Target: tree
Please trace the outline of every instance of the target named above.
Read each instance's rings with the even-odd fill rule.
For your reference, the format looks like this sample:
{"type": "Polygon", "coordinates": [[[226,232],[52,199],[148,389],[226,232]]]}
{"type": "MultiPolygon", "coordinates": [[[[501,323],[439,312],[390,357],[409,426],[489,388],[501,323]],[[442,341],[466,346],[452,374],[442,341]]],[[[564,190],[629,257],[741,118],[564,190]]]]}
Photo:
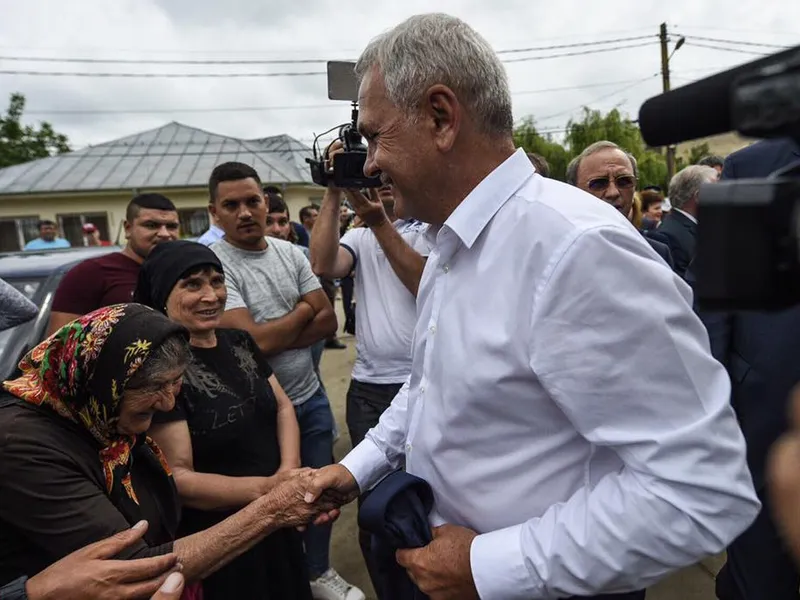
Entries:
{"type": "Polygon", "coordinates": [[[538,133],[533,118],[529,117],[514,129],[514,138],[515,146],[523,148],[527,152],[532,152],[543,156],[550,166],[550,176],[555,179],[564,180],[566,173],[566,168],[571,158],[566,149],[559,143],[538,133]]]}
{"type": "Polygon", "coordinates": [[[23,94],[15,93],[10,96],[10,103],[6,116],[0,116],[0,168],[22,163],[71,151],[66,135],[56,133],[49,122],[41,122],[38,128],[28,125],[22,126],[21,121],[26,99],[23,94]]]}

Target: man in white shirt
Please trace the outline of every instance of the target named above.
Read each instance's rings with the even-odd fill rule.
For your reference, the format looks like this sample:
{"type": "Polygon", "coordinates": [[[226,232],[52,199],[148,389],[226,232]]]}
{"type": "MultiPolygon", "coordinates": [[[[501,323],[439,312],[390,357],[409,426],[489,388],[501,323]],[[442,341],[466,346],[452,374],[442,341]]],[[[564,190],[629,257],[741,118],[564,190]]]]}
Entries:
{"type": "MultiPolygon", "coordinates": [[[[759,508],[745,460],[745,444],[729,402],[730,384],[723,367],[710,356],[707,334],[691,308],[691,294],[620,212],[574,187],[538,176],[523,150],[513,150],[511,102],[505,70],[485,40],[457,18],[436,14],[413,17],[371,42],[358,61],[361,131],[369,145],[365,172],[390,182],[409,215],[431,224],[427,234],[432,244],[418,293],[411,376],[377,425],[341,463],[319,470],[305,498],[311,503],[326,488],[351,494],[371,488],[390,472],[401,467],[431,484],[435,501],[430,517],[435,539],[426,548],[398,551],[396,558],[430,600],[479,598],[497,600],[587,597],[641,590],[671,572],[721,550],[753,521],[759,508]],[[664,366],[655,372],[647,367],[654,361],[664,366]]],[[[615,597],[642,598],[642,592],[615,597]]]]}
{"type": "MultiPolygon", "coordinates": [[[[395,214],[395,204],[390,185],[371,192],[370,198],[355,189],[346,192],[351,204],[366,226],[351,228],[339,239],[340,207],[345,191],[332,187],[327,187],[311,237],[310,249],[312,268],[318,276],[331,279],[343,278],[355,270],[356,310],[356,358],[348,391],[346,418],[353,447],[358,445],[388,407],[411,372],[411,343],[416,317],[416,295],[429,248],[424,233],[427,226],[417,221],[401,219],[395,214]]],[[[380,571],[373,559],[369,533],[359,529],[359,542],[375,589],[381,589],[380,571]]],[[[341,142],[336,142],[329,151],[330,158],[342,151],[341,142]]]]}

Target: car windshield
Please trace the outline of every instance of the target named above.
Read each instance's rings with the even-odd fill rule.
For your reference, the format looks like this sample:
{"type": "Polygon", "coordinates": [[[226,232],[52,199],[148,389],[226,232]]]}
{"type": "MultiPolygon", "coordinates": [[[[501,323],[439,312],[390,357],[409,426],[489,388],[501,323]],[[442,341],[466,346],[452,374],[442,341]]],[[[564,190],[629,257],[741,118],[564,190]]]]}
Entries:
{"type": "MultiPolygon", "coordinates": [[[[33,301],[39,300],[36,295],[36,293],[44,282],[44,278],[34,278],[30,277],[14,278],[5,277],[2,279],[22,293],[29,299],[33,301]]],[[[9,340],[13,339],[16,333],[26,327],[31,323],[29,322],[0,332],[0,354],[2,354],[9,340]]]]}

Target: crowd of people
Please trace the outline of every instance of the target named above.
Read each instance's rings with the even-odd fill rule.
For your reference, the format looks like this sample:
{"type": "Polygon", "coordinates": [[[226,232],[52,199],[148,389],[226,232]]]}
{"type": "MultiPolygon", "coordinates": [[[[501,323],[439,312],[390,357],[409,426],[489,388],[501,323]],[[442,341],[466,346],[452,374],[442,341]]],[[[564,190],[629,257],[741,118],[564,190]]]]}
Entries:
{"type": "MultiPolygon", "coordinates": [[[[589,145],[569,165],[565,184],[549,178],[546,161],[513,146],[511,101],[504,67],[486,41],[458,18],[435,14],[413,17],[372,41],[355,65],[360,84],[360,130],[369,145],[364,174],[381,176],[381,188],[365,190],[326,188],[321,205],[305,207],[294,224],[279,190],[265,185],[251,165],[223,162],[209,174],[210,229],[196,242],[180,240],[178,214],[169,198],[152,192],[135,197],[126,210],[124,250],[83,261],[64,277],[54,298],[48,338],[26,355],[0,395],[0,581],[2,598],[123,598],[148,597],[361,600],[366,596],[330,567],[331,530],[342,506],[356,500],[365,512],[358,539],[373,586],[382,600],[428,596],[433,600],[584,598],[638,600],[663,576],[728,548],[728,561],[716,581],[719,600],[795,599],[800,580],[790,549],[772,514],[780,515],[788,534],[800,531],[795,512],[800,480],[791,473],[798,443],[786,421],[789,393],[800,377],[797,359],[799,309],[777,314],[697,314],[692,291],[701,188],[722,179],[764,175],[800,155],[792,141],[760,142],[723,160],[713,156],[676,173],[666,191],[639,188],[637,162],[625,149],[605,140],[589,145]],[[353,448],[339,464],[332,457],[337,428],[318,366],[323,349],[340,347],[333,305],[338,281],[345,298],[346,330],[355,332],[356,358],[347,395],[346,422],[353,448]],[[784,434],[781,451],[770,463],[770,448],[784,434]],[[780,483],[773,508],[768,482],[780,483]],[[374,529],[374,514],[388,526],[374,529]]],[[[337,141],[325,151],[329,167],[344,148],[337,141]]]]}

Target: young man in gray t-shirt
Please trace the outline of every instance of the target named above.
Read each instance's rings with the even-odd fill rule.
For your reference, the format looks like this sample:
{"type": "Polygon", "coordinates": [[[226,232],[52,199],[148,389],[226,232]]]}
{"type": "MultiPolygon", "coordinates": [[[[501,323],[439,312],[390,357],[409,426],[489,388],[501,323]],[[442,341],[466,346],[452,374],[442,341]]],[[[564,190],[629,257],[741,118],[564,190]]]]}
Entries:
{"type": "MultiPolygon", "coordinates": [[[[228,298],[221,326],[249,331],[267,358],[277,378],[294,405],[299,427],[302,464],[307,467],[320,468],[333,462],[333,417],[327,396],[314,369],[310,346],[336,331],[337,323],[333,308],[303,253],[290,242],[265,237],[267,208],[261,182],[255,170],[248,165],[230,162],[219,165],[212,172],[209,183],[210,210],[225,233],[224,238],[210,246],[220,259],[225,270],[228,298]]],[[[331,525],[309,526],[305,534],[306,554],[314,597],[335,600],[364,600],[365,596],[359,589],[349,585],[330,567],[329,554],[331,525]]]]}

